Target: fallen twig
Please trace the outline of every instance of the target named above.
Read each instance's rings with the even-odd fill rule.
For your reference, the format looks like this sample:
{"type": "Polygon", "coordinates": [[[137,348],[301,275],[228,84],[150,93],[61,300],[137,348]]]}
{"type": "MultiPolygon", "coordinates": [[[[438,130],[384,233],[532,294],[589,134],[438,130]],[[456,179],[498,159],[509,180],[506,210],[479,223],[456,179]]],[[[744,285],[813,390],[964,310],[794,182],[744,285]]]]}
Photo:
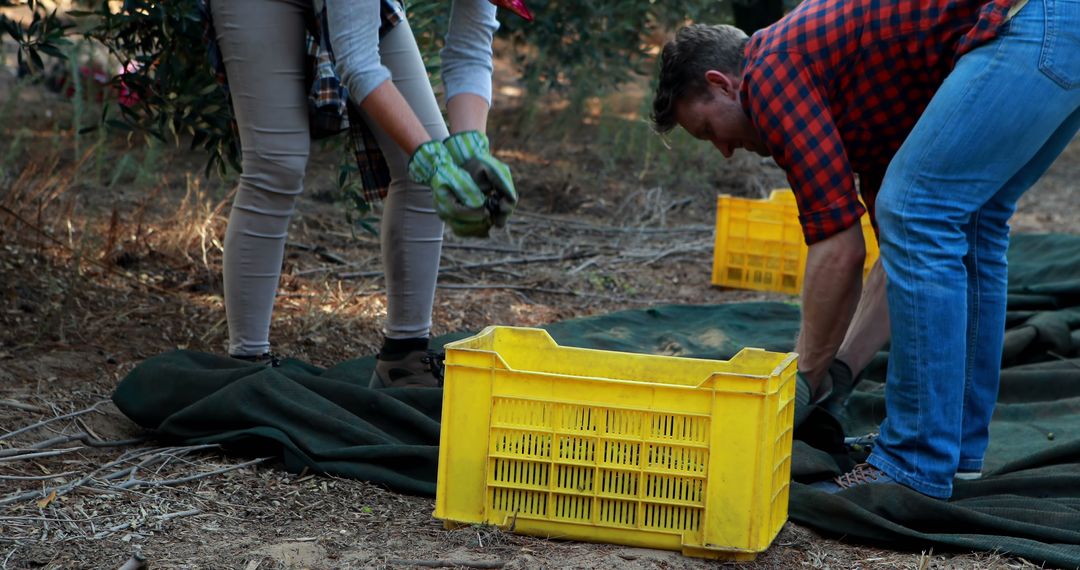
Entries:
{"type": "Polygon", "coordinates": [[[287,242],[286,247],[310,252],[323,259],[332,263],[343,265],[348,263],[340,256],[328,250],[323,246],[305,244],[294,242],[287,242]]]}
{"type": "Polygon", "coordinates": [[[0,399],[0,405],[18,409],[25,411],[36,412],[42,412],[46,411],[44,408],[9,399],[0,399]]]}
{"type": "MultiPolygon", "coordinates": [[[[127,462],[140,457],[146,457],[136,464],[110,473],[101,478],[105,481],[109,481],[123,477],[133,477],[136,471],[159,463],[163,466],[171,459],[197,451],[219,447],[215,443],[202,445],[176,448],[175,447],[145,450],[128,458],[127,462]]],[[[116,465],[124,461],[118,461],[112,464],[116,465]]]]}
{"type": "MultiPolygon", "coordinates": [[[[94,534],[92,539],[99,540],[113,533],[137,526],[138,521],[129,521],[108,527],[101,531],[94,534]]],[[[161,515],[157,515],[154,517],[159,522],[165,521],[181,517],[195,515],[201,513],[201,509],[191,509],[191,510],[169,513],[161,515]]]]}
{"type": "Polygon", "coordinates": [[[524,291],[572,296],[638,303],[663,304],[675,302],[669,299],[662,299],[632,298],[614,295],[589,293],[570,290],[527,286],[508,284],[447,284],[439,283],[436,288],[443,289],[456,289],[460,290],[481,289],[502,289],[516,291],[524,291]]]}
{"type": "Polygon", "coordinates": [[[80,450],[86,447],[81,447],[68,448],[53,450],[26,453],[26,449],[14,449],[0,450],[0,463],[36,458],[49,457],[64,454],[80,450]]]}
{"type": "Polygon", "coordinates": [[[507,563],[504,561],[480,561],[458,560],[429,560],[407,559],[391,559],[387,563],[391,565],[416,566],[435,568],[452,567],[464,567],[482,569],[495,569],[502,568],[507,563]]]}
{"type": "Polygon", "coordinates": [[[221,469],[178,478],[158,481],[150,481],[133,478],[113,487],[126,490],[138,487],[155,487],[166,486],[185,483],[247,467],[272,459],[272,457],[262,457],[239,464],[226,467],[221,469]]]}
{"type": "Polygon", "coordinates": [[[79,441],[90,447],[120,447],[144,442],[151,438],[144,436],[123,440],[103,440],[96,438],[85,432],[75,434],[59,436],[33,444],[28,449],[42,449],[61,444],[79,441]]]}
{"type": "Polygon", "coordinates": [[[98,434],[94,432],[90,426],[81,418],[75,418],[74,421],[77,426],[83,430],[79,433],[85,433],[90,437],[86,439],[92,439],[96,441],[101,441],[102,439],[98,434]]]}
{"type": "MultiPolygon", "coordinates": [[[[119,459],[99,467],[76,481],[53,487],[13,494],[0,499],[0,506],[30,499],[36,499],[47,496],[55,491],[58,497],[66,494],[90,481],[96,476],[111,469],[120,464],[145,455],[162,453],[161,449],[126,451],[119,459]]],[[[203,449],[221,447],[216,444],[205,444],[184,448],[166,448],[166,450],[178,449],[185,452],[203,449]]],[[[122,471],[132,472],[130,467],[122,471]]]]}
{"type": "MultiPolygon", "coordinates": [[[[592,252],[579,252],[565,255],[545,255],[480,262],[449,267],[440,267],[439,273],[469,269],[473,269],[503,265],[508,265],[554,261],[560,261],[578,259],[596,254],[592,252]]],[[[382,271],[368,271],[364,272],[344,273],[337,275],[341,279],[364,278],[381,276],[385,273],[382,271]]]]}
{"type": "Polygon", "coordinates": [[[632,258],[649,258],[642,264],[649,265],[664,258],[671,255],[685,253],[698,253],[710,250],[713,245],[711,241],[707,242],[703,242],[679,245],[660,251],[626,251],[621,255],[632,258]]]}
{"type": "Polygon", "coordinates": [[[379,255],[369,256],[359,261],[351,262],[344,261],[337,267],[324,266],[300,270],[295,270],[292,274],[296,276],[304,276],[349,268],[365,266],[375,262],[379,255]]]}
{"type": "Polygon", "coordinates": [[[597,257],[592,257],[587,260],[581,264],[573,268],[566,273],[569,275],[574,275],[578,273],[588,267],[597,264],[597,257]]]}
{"type": "Polygon", "coordinates": [[[87,408],[38,422],[34,424],[0,435],[0,440],[4,440],[29,431],[39,428],[55,421],[72,418],[77,416],[96,411],[97,407],[110,401],[111,400],[102,400],[87,408]]]}
{"type": "Polygon", "coordinates": [[[464,264],[444,268],[440,267],[440,272],[447,271],[458,271],[468,269],[473,269],[503,265],[510,265],[534,263],[553,261],[564,261],[573,260],[596,255],[596,252],[574,252],[576,253],[549,255],[542,255],[508,259],[497,260],[464,264]]]}
{"type": "Polygon", "coordinates": [[[445,284],[441,283],[436,286],[441,289],[466,290],[501,289],[519,291],[525,291],[577,296],[588,296],[589,294],[580,293],[575,291],[527,286],[508,284],[445,284]]]}
{"type": "Polygon", "coordinates": [[[200,513],[203,511],[200,509],[191,509],[191,510],[169,513],[161,515],[157,515],[156,518],[160,521],[170,520],[176,518],[195,515],[200,513]]]}
{"type": "Polygon", "coordinates": [[[445,249],[458,249],[484,251],[508,253],[521,253],[524,251],[520,248],[486,245],[482,244],[458,243],[443,243],[442,248],[445,249]]]}
{"type": "Polygon", "coordinates": [[[287,249],[288,248],[298,249],[304,251],[313,251],[317,247],[312,245],[297,242],[287,241],[285,245],[287,249]]]}
{"type": "Polygon", "coordinates": [[[78,474],[74,471],[69,471],[60,473],[47,475],[33,476],[0,475],[0,480],[31,481],[50,480],[78,474]]]}
{"type": "Polygon", "coordinates": [[[515,216],[521,216],[549,222],[554,222],[580,228],[586,230],[605,233],[632,233],[641,234],[664,233],[700,232],[713,232],[716,228],[706,225],[679,226],[667,228],[629,227],[605,226],[576,220],[526,212],[515,212],[515,216]]]}

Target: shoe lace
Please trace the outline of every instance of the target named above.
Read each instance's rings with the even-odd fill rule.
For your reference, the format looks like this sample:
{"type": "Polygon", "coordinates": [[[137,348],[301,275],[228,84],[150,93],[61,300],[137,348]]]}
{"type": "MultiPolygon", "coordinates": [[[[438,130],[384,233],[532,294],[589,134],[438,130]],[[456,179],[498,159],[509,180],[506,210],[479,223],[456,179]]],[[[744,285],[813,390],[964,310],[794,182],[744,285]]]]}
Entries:
{"type": "Polygon", "coordinates": [[[835,480],[836,484],[841,488],[846,489],[857,485],[876,481],[881,476],[881,471],[865,462],[856,466],[848,473],[838,476],[835,480]]]}
{"type": "Polygon", "coordinates": [[[445,368],[445,353],[431,350],[427,350],[421,361],[426,365],[438,382],[440,386],[443,385],[445,368]]]}

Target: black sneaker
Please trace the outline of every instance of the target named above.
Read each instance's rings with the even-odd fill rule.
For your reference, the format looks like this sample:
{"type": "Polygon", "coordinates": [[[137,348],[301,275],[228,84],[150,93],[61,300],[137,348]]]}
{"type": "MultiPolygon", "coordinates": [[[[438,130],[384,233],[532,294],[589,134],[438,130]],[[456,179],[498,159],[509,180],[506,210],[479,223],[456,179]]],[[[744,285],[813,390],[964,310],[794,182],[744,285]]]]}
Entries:
{"type": "Polygon", "coordinates": [[[434,388],[443,387],[443,366],[444,354],[428,350],[416,350],[408,353],[398,359],[390,360],[379,356],[369,384],[369,388],[425,387],[434,388]]]}
{"type": "Polygon", "coordinates": [[[229,355],[232,358],[254,364],[277,368],[281,365],[281,360],[280,356],[272,352],[268,352],[260,355],[229,355]]]}

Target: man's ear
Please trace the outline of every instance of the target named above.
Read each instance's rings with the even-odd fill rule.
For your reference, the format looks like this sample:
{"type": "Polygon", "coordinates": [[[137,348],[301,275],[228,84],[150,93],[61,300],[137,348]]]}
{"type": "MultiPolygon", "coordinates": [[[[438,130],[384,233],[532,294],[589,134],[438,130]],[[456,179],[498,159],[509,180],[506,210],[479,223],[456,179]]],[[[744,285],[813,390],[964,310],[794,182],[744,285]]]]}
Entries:
{"type": "Polygon", "coordinates": [[[740,83],[732,77],[718,70],[708,70],[705,74],[706,83],[710,86],[720,91],[725,95],[729,97],[735,97],[740,83]]]}

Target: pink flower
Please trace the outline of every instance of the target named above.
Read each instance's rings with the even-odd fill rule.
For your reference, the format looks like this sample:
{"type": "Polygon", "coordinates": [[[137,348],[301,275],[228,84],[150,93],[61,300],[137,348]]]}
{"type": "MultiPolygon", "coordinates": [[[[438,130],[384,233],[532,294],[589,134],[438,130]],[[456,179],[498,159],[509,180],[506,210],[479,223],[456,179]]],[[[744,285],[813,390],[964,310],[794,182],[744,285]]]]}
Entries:
{"type": "MultiPolygon", "coordinates": [[[[118,103],[125,107],[132,107],[140,101],[139,94],[131,88],[121,79],[119,84],[118,103]]],[[[119,74],[121,77],[126,74],[136,73],[141,66],[137,61],[130,61],[120,69],[119,74]]]]}

